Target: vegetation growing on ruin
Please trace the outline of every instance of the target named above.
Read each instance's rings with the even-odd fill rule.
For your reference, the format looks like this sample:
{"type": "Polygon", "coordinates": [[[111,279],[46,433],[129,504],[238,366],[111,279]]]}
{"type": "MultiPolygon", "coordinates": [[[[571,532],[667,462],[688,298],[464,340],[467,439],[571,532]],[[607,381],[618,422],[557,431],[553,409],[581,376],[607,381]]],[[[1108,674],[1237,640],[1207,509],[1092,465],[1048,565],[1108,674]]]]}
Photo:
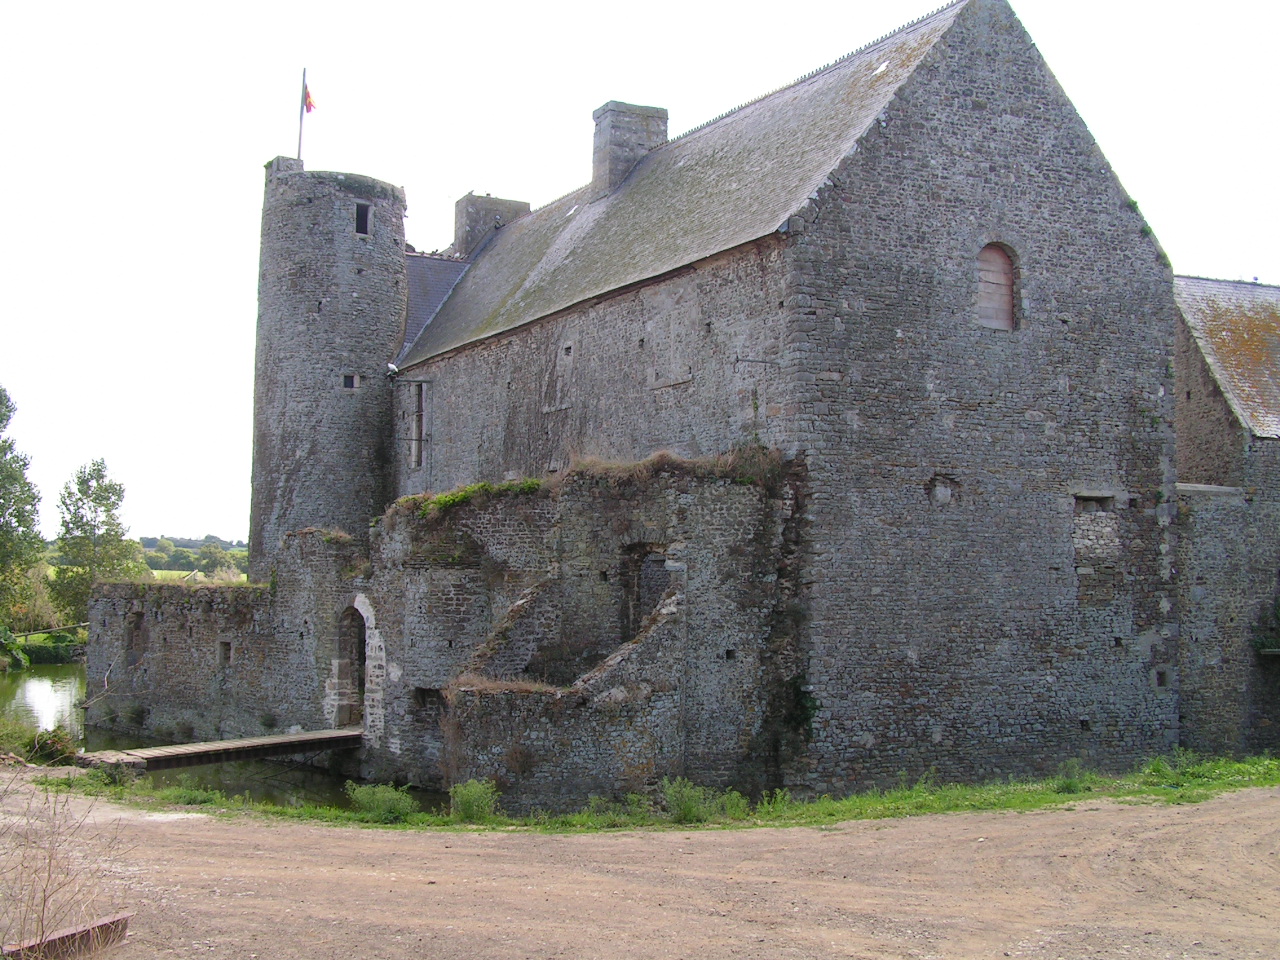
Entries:
{"type": "Polygon", "coordinates": [[[1280,758],[1263,756],[1239,760],[1182,753],[1151,759],[1127,775],[1111,776],[1091,771],[1075,760],[1065,762],[1057,775],[1043,779],[996,781],[979,785],[939,784],[929,775],[913,782],[905,778],[895,787],[858,793],[842,798],[799,799],[784,789],[766,792],[754,803],[736,791],[722,791],[694,784],[684,778],[665,779],[654,795],[634,793],[620,799],[593,797],[583,810],[562,815],[536,811],[522,818],[503,815],[499,790],[492,781],[467,781],[451,788],[449,809],[415,811],[396,797],[404,791],[385,785],[353,785],[368,802],[356,802],[357,810],[315,806],[281,807],[183,784],[158,789],[118,771],[99,770],[36,778],[40,786],[146,805],[198,806],[218,814],[255,813],[284,818],[336,823],[393,824],[437,828],[450,827],[520,829],[562,832],[675,827],[825,826],[845,821],[892,818],[938,813],[1005,810],[1024,811],[1107,800],[1125,803],[1192,803],[1243,788],[1280,786],[1280,758]]]}
{"type": "Polygon", "coordinates": [[[780,488],[784,473],[782,455],[776,450],[757,445],[744,445],[725,453],[703,458],[683,458],[662,450],[641,461],[613,461],[590,457],[575,458],[566,471],[554,478],[526,478],[495,483],[485,481],[456,488],[445,493],[416,495],[399,498],[387,511],[387,517],[414,515],[427,520],[439,520],[465,505],[480,506],[496,498],[547,493],[574,479],[596,480],[614,488],[630,484],[644,484],[661,475],[724,480],[743,485],[760,487],[773,494],[780,488]]]}
{"type": "Polygon", "coordinates": [[[1280,652],[1280,596],[1277,596],[1271,607],[1261,615],[1253,633],[1253,645],[1259,652],[1280,652]]]}
{"type": "Polygon", "coordinates": [[[701,458],[683,458],[666,451],[660,451],[641,461],[619,462],[587,457],[573,459],[563,480],[579,477],[601,480],[615,487],[630,483],[643,484],[660,475],[685,476],[701,479],[722,479],[743,485],[758,486],[771,493],[777,492],[783,477],[784,465],[780,452],[760,445],[743,445],[722,454],[701,458]]]}
{"type": "Polygon", "coordinates": [[[473,672],[464,672],[449,683],[445,690],[447,696],[461,690],[486,693],[503,692],[530,693],[553,693],[560,689],[552,685],[536,681],[524,680],[507,680],[492,678],[473,672]]]}
{"type": "Polygon", "coordinates": [[[424,519],[441,519],[463,505],[470,504],[478,506],[498,497],[536,494],[546,487],[543,481],[534,477],[497,483],[481,482],[464,486],[439,494],[427,494],[403,497],[396,501],[387,513],[396,515],[415,514],[424,519]]]}

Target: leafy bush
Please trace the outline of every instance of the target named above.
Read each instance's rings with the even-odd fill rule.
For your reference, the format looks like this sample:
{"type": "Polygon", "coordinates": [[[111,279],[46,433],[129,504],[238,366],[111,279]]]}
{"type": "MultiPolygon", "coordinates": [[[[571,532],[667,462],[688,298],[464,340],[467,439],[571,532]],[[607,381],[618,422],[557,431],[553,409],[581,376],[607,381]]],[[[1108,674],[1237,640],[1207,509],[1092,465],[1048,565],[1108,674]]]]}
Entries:
{"type": "Polygon", "coordinates": [[[58,642],[58,638],[67,636],[63,634],[55,634],[50,637],[50,642],[33,642],[29,641],[23,645],[23,649],[31,664],[65,664],[74,662],[83,654],[84,646],[73,642],[58,642]]]}
{"type": "Polygon", "coordinates": [[[29,762],[53,764],[69,763],[74,757],[78,748],[78,741],[64,728],[60,726],[48,731],[42,731],[18,721],[0,718],[0,754],[14,754],[29,762]]]}
{"type": "Polygon", "coordinates": [[[497,819],[499,794],[496,784],[491,780],[472,780],[452,786],[449,791],[451,816],[457,823],[482,824],[497,819]]]}
{"type": "Polygon", "coordinates": [[[710,819],[715,812],[714,793],[708,788],[696,785],[681,776],[673,779],[663,777],[661,787],[665,807],[672,821],[676,823],[702,823],[710,819]]]}
{"type": "Polygon", "coordinates": [[[735,790],[731,789],[716,798],[716,805],[721,816],[729,820],[744,820],[749,817],[751,810],[750,803],[746,796],[735,790]]]}
{"type": "Polygon", "coordinates": [[[771,792],[765,790],[756,806],[756,815],[762,818],[771,819],[783,815],[793,802],[790,792],[787,788],[779,788],[771,792]]]}
{"type": "Polygon", "coordinates": [[[28,666],[30,662],[24,650],[24,646],[12,633],[6,626],[0,626],[0,661],[4,662],[3,670],[14,669],[23,669],[28,666]]]}
{"type": "Polygon", "coordinates": [[[358,784],[352,781],[346,781],[345,791],[353,806],[365,819],[379,823],[402,823],[410,816],[419,812],[421,806],[407,791],[407,787],[398,788],[389,784],[358,784]]]}

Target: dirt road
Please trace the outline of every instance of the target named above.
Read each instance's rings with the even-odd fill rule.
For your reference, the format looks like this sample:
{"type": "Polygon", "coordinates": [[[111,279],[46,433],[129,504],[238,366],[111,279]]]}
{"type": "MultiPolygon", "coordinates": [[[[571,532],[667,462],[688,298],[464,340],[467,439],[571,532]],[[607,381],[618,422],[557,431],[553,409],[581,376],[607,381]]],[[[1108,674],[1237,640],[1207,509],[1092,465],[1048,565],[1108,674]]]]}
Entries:
{"type": "Polygon", "coordinates": [[[113,906],[137,911],[127,943],[111,951],[109,958],[212,957],[327,960],[422,958],[846,958],[1267,958],[1280,958],[1280,789],[1238,792],[1203,804],[1177,807],[1083,803],[1074,809],[1023,814],[948,815],[841,825],[835,828],[629,833],[581,836],[407,832],[141,812],[99,803],[92,812],[93,830],[118,830],[129,846],[110,870],[113,906]]]}

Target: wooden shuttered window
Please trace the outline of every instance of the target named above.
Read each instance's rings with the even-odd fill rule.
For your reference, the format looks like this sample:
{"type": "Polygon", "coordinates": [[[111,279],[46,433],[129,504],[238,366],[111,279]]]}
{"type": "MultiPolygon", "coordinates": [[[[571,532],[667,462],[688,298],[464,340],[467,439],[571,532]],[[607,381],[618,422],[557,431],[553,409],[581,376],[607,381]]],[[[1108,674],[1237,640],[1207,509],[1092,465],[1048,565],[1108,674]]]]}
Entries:
{"type": "Polygon", "coordinates": [[[989,244],[980,251],[978,258],[978,306],[977,321],[981,326],[998,330],[1015,330],[1014,295],[1014,268],[1009,254],[997,244],[989,244]]]}

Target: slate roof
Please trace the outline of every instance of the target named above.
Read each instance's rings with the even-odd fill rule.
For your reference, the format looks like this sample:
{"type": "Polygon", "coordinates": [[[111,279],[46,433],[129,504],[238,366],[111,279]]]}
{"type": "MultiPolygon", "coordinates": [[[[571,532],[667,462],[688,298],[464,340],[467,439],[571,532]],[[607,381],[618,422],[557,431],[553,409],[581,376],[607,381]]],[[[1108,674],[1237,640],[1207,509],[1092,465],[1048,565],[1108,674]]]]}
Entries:
{"type": "Polygon", "coordinates": [[[649,152],[614,193],[591,203],[588,185],[503,227],[475,261],[437,313],[403,355],[402,367],[521,325],[592,298],[662,274],[777,231],[800,209],[876,120],[894,94],[970,0],[960,0],[792,84],[738,108],[649,152]]]}
{"type": "MultiPolygon", "coordinates": [[[[469,265],[464,261],[424,254],[408,253],[406,257],[407,281],[408,285],[406,326],[404,338],[405,349],[414,343],[426,325],[436,313],[469,265]]],[[[401,354],[395,361],[397,365],[401,363],[406,351],[402,349],[401,354]]]]}
{"type": "Polygon", "coordinates": [[[1237,417],[1256,437],[1280,438],[1280,287],[1252,283],[1176,277],[1175,296],[1182,313],[1212,372],[1237,417]]]}

